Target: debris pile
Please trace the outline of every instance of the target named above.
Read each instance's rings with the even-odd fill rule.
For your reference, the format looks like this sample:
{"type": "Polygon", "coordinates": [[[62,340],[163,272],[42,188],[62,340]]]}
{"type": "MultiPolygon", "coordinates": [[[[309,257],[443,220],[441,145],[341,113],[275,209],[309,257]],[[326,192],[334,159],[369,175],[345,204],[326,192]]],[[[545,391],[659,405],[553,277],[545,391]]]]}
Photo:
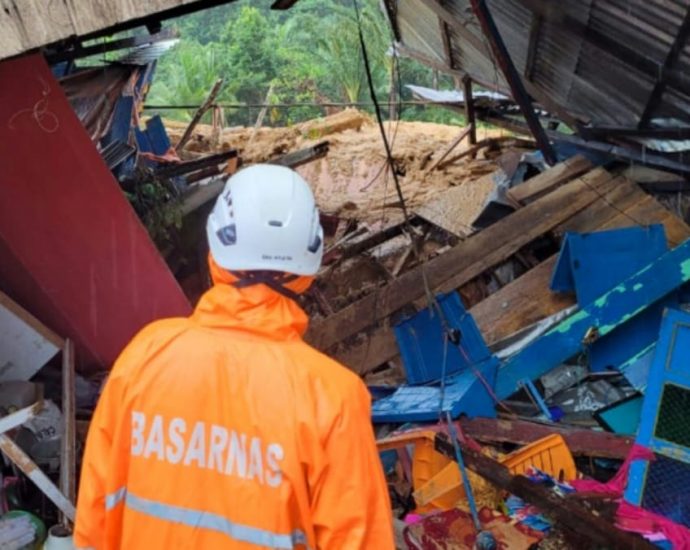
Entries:
{"type": "MultiPolygon", "coordinates": [[[[578,155],[548,169],[537,155],[503,148],[492,173],[454,186],[414,207],[411,220],[343,240],[330,249],[331,261],[317,283],[316,318],[309,331],[308,340],[361,374],[370,385],[382,459],[387,471],[404,541],[411,547],[448,547],[463,525],[473,533],[474,507],[483,528],[517,540],[565,538],[569,543],[615,547],[646,547],[624,520],[630,506],[643,518],[662,516],[684,526],[685,516],[668,503],[683,500],[684,488],[671,488],[662,474],[655,483],[645,472],[674,459],[681,475],[686,460],[679,431],[679,402],[683,377],[664,366],[683,338],[672,338],[683,322],[690,227],[618,169],[598,166],[578,155]],[[581,497],[582,476],[609,477],[639,445],[655,453],[635,462],[626,483],[609,499],[581,497]],[[340,278],[336,295],[327,295],[337,265],[352,272],[350,291],[340,278]],[[512,517],[510,535],[492,525],[497,509],[512,517]],[[393,248],[405,268],[393,272],[382,250],[393,248]],[[489,187],[482,200],[472,201],[472,185],[489,187]],[[466,466],[471,472],[469,492],[461,474],[466,466]],[[349,246],[359,255],[359,264],[345,268],[352,259],[349,246]],[[667,432],[659,435],[656,420],[668,422],[667,432]],[[375,276],[374,260],[386,282],[375,276]],[[485,496],[484,483],[495,489],[485,496]]],[[[669,531],[661,521],[644,534],[651,540],[671,539],[689,531],[669,531]]]]}

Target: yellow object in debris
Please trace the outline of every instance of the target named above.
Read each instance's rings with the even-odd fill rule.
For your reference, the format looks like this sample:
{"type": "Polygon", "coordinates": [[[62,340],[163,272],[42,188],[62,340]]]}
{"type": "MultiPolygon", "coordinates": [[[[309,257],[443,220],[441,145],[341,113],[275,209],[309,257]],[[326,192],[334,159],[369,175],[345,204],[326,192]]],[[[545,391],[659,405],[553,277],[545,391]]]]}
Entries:
{"type": "MultiPolygon", "coordinates": [[[[467,511],[469,510],[459,470],[458,464],[435,450],[433,440],[416,442],[413,458],[412,471],[414,491],[413,495],[417,506],[417,513],[426,513],[431,511],[458,508],[467,511]]],[[[500,491],[477,474],[469,470],[468,474],[477,506],[493,508],[500,502],[500,491]]]]}
{"type": "Polygon", "coordinates": [[[561,481],[569,481],[577,478],[577,470],[571,453],[563,437],[558,434],[552,434],[517,450],[503,458],[501,462],[514,474],[524,474],[529,467],[534,467],[561,481]]]}
{"type": "Polygon", "coordinates": [[[412,472],[415,502],[419,513],[423,513],[438,509],[447,509],[455,507],[459,501],[465,498],[465,494],[457,464],[435,450],[433,439],[416,443],[414,451],[412,466],[412,472]]]}

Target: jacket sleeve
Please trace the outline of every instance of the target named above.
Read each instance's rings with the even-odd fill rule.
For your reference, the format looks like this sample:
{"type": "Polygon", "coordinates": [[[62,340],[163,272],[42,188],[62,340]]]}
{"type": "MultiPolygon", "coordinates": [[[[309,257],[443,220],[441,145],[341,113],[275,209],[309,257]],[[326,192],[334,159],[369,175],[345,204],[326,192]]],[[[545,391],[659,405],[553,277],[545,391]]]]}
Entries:
{"type": "Polygon", "coordinates": [[[371,422],[369,393],[362,382],[357,380],[346,390],[342,406],[325,439],[325,454],[326,464],[322,474],[312,491],[312,517],[318,550],[341,549],[369,549],[386,550],[394,548],[392,516],[387,487],[376,445],[371,422]]]}
{"type": "Polygon", "coordinates": [[[106,521],[106,497],[109,483],[108,475],[112,476],[112,464],[114,437],[117,422],[121,421],[122,405],[124,398],[124,385],[122,377],[116,375],[114,368],[101,395],[91,421],[82,462],[74,535],[74,542],[77,549],[88,548],[99,549],[105,547],[106,521]]]}

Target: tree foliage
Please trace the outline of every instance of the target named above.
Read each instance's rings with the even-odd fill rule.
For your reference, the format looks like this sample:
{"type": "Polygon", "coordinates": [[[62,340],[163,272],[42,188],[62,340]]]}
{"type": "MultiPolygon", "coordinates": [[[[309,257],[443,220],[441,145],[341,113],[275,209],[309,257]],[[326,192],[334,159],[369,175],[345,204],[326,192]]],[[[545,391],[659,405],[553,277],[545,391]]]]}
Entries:
{"type": "MultiPolygon", "coordinates": [[[[174,22],[181,34],[181,42],[160,60],[157,74],[149,96],[149,104],[196,105],[201,104],[217,78],[224,78],[224,86],[219,96],[219,102],[247,105],[253,104],[354,102],[368,102],[370,97],[359,37],[358,23],[351,0],[302,0],[286,12],[269,10],[270,1],[253,2],[242,0],[180,18],[174,22]]],[[[433,85],[432,70],[408,59],[397,59],[391,56],[392,33],[377,0],[359,0],[362,30],[371,64],[373,82],[379,101],[384,103],[397,94],[408,100],[411,94],[401,84],[433,85]]],[[[271,124],[289,124],[322,115],[322,108],[308,107],[271,108],[265,122],[271,124]]],[[[431,110],[415,106],[404,108],[403,118],[451,121],[453,115],[439,108],[431,110]]],[[[252,124],[259,109],[226,110],[227,124],[252,124]]],[[[194,108],[164,113],[179,119],[189,119],[194,108]]],[[[451,83],[447,77],[442,83],[447,88],[451,83]]]]}

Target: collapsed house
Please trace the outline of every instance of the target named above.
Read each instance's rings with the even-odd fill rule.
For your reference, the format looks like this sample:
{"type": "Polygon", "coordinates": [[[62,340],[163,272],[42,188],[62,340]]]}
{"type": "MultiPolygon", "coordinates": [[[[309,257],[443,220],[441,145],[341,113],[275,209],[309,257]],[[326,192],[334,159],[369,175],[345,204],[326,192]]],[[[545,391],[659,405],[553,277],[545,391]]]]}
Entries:
{"type": "MultiPolygon", "coordinates": [[[[361,375],[372,391],[372,414],[403,548],[446,548],[477,544],[483,529],[505,548],[572,547],[647,548],[653,543],[682,548],[690,536],[690,501],[686,496],[690,451],[685,432],[690,382],[685,358],[690,254],[687,199],[690,11],[680,3],[617,5],[601,1],[552,4],[534,0],[387,0],[384,4],[396,38],[395,51],[456,77],[457,91],[442,92],[409,85],[414,94],[465,114],[465,129],[391,120],[392,158],[388,158],[372,117],[351,109],[290,128],[230,128],[199,123],[204,113],[215,110],[216,84],[190,124],[173,123],[144,110],[157,59],[177,40],[160,21],[208,5],[204,2],[158,2],[156,9],[130,5],[96,11],[82,3],[58,5],[55,17],[67,24],[43,26],[32,5],[0,13],[7,35],[1,50],[4,58],[43,46],[42,51],[0,62],[1,157],[0,215],[0,406],[0,449],[16,473],[5,495],[17,494],[4,508],[41,510],[47,522],[72,521],[78,457],[102,378],[126,342],[149,320],[185,314],[209,283],[202,237],[204,217],[229,176],[241,166],[264,161],[294,167],[313,185],[327,238],[324,265],[303,304],[313,319],[306,340],[361,375]],[[93,45],[84,40],[143,24],[150,33],[93,45]],[[120,52],[114,62],[93,67],[79,61],[104,52],[120,52]]],[[[31,515],[0,517],[0,539],[7,544],[38,539],[42,528],[31,515]]]]}

